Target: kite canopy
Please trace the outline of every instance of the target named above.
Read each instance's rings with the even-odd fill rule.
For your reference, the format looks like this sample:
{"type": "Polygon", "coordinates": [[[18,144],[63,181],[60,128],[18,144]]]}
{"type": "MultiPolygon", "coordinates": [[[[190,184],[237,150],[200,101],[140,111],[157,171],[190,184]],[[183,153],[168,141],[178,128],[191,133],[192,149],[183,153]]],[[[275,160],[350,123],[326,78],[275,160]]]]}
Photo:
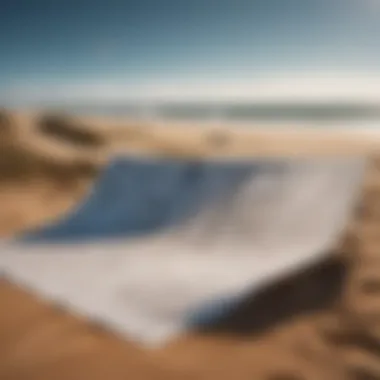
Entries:
{"type": "Polygon", "coordinates": [[[265,159],[225,162],[203,162],[161,161],[125,158],[119,158],[106,169],[85,203],[64,219],[36,231],[31,231],[11,244],[4,244],[0,258],[0,269],[16,281],[32,289],[39,294],[89,318],[99,320],[128,337],[146,344],[159,344],[197,325],[211,322],[232,308],[249,294],[277,278],[317,261],[335,245],[346,225],[356,201],[365,167],[365,160],[358,158],[265,159]]]}

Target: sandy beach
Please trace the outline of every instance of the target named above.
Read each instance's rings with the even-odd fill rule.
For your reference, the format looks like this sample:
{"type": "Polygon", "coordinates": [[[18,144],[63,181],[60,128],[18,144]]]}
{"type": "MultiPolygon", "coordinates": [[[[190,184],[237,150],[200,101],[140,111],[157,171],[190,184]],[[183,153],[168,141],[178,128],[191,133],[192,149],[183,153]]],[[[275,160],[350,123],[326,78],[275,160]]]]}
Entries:
{"type": "MultiPolygon", "coordinates": [[[[358,300],[351,291],[348,279],[342,294],[333,299],[325,299],[325,293],[332,293],[341,267],[377,249],[373,231],[379,227],[368,215],[376,208],[380,197],[380,166],[375,158],[380,152],[380,135],[346,130],[282,130],[222,125],[197,126],[118,120],[84,117],[43,117],[39,113],[23,112],[12,113],[3,111],[0,115],[0,236],[6,238],[59,217],[68,212],[86,196],[104,166],[117,154],[148,155],[161,158],[193,159],[249,158],[256,157],[326,155],[364,156],[373,157],[364,188],[360,219],[351,221],[347,227],[347,236],[329,262],[321,265],[320,274],[333,273],[331,281],[326,280],[323,290],[315,291],[321,274],[293,277],[285,288],[294,290],[294,304],[289,303],[289,309],[311,297],[321,304],[310,313],[297,313],[276,323],[266,332],[249,335],[243,339],[232,334],[192,334],[157,351],[147,353],[128,342],[122,341],[103,329],[49,305],[4,280],[0,284],[0,377],[5,380],[62,379],[122,379],[132,375],[134,379],[233,379],[274,379],[295,372],[302,378],[312,373],[315,379],[340,379],[346,358],[339,357],[332,365],[321,366],[300,354],[306,344],[311,355],[326,363],[331,362],[331,347],[320,340],[320,331],[337,329],[340,317],[335,305],[344,303],[354,311],[364,302],[366,308],[380,307],[380,300],[358,300]],[[343,246],[345,254],[339,254],[343,246]]],[[[280,286],[267,296],[274,303],[284,296],[280,286]]],[[[264,317],[274,309],[267,305],[262,311],[264,317]]]]}

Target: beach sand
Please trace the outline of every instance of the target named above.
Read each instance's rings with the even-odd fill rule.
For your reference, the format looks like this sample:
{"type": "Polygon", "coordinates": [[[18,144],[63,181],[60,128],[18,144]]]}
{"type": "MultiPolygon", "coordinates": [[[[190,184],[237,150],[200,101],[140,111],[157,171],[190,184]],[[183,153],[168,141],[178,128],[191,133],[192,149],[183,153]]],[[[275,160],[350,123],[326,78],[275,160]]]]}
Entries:
{"type": "MultiPolygon", "coordinates": [[[[317,305],[312,312],[297,312],[272,324],[269,330],[247,334],[244,338],[225,332],[221,334],[194,333],[155,351],[144,351],[129,342],[122,341],[104,329],[50,305],[3,279],[0,284],[0,379],[5,380],[123,379],[127,378],[140,379],[273,379],[296,372],[300,378],[315,379],[339,379],[341,368],[337,357],[328,367],[317,364],[331,362],[332,352],[320,338],[320,330],[334,330],[340,322],[334,307],[339,301],[333,297],[340,270],[352,252],[357,252],[358,224],[352,220],[344,244],[347,255],[331,255],[331,261],[323,264],[319,271],[332,279],[323,281],[326,287],[319,289],[320,281],[312,275],[291,279],[284,288],[288,289],[285,297],[290,297],[289,309],[312,297],[317,305]],[[304,350],[319,360],[309,360],[304,350]]],[[[354,132],[302,131],[248,130],[242,126],[232,130],[224,126],[211,125],[204,129],[184,125],[176,126],[90,118],[46,121],[56,127],[41,129],[38,114],[20,112],[9,114],[0,112],[0,236],[8,237],[67,213],[86,196],[102,168],[116,153],[149,154],[158,157],[176,157],[191,159],[231,157],[324,155],[333,154],[349,155],[364,154],[375,157],[380,151],[380,142],[373,135],[363,136],[354,132]],[[73,126],[69,132],[64,127],[73,126]]],[[[375,171],[368,174],[368,202],[377,202],[373,193],[380,194],[380,170],[374,158],[375,171]]],[[[275,304],[285,295],[280,285],[266,296],[275,304]]],[[[269,318],[274,309],[266,302],[261,312],[262,319],[269,318]]],[[[249,318],[249,313],[245,310],[245,318],[249,318]]]]}

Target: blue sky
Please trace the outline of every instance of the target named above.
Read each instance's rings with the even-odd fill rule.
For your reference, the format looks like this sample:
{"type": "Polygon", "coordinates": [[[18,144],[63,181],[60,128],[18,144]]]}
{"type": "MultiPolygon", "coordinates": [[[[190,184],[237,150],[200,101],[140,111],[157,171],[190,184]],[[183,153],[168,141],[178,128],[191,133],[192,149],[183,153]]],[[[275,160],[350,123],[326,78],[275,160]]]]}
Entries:
{"type": "Polygon", "coordinates": [[[245,88],[263,78],[272,80],[280,74],[288,78],[295,78],[306,73],[311,77],[326,73],[347,73],[343,81],[353,77],[366,77],[365,82],[370,84],[372,76],[380,74],[380,0],[118,0],[101,1],[97,0],[3,0],[0,15],[0,98],[17,100],[27,93],[37,97],[52,96],[54,88],[57,98],[79,94],[84,98],[104,94],[105,98],[119,98],[128,93],[160,92],[160,88],[172,87],[171,93],[184,92],[201,94],[213,86],[215,93],[232,89],[245,88]]]}

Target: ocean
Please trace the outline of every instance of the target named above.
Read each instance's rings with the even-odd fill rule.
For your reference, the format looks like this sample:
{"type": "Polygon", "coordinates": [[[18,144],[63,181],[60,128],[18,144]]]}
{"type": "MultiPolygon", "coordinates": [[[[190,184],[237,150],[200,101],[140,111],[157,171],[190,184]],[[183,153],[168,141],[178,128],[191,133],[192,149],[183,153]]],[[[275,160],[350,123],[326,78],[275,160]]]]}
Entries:
{"type": "Polygon", "coordinates": [[[50,107],[54,110],[77,114],[155,119],[164,120],[181,120],[192,121],[213,120],[265,122],[271,123],[284,122],[316,122],[322,124],[334,122],[363,122],[376,124],[380,119],[380,105],[357,103],[342,103],[336,104],[330,103],[286,104],[282,103],[276,104],[272,103],[264,104],[240,103],[212,103],[198,102],[176,103],[141,104],[136,103],[108,104],[69,104],[50,107]]]}

